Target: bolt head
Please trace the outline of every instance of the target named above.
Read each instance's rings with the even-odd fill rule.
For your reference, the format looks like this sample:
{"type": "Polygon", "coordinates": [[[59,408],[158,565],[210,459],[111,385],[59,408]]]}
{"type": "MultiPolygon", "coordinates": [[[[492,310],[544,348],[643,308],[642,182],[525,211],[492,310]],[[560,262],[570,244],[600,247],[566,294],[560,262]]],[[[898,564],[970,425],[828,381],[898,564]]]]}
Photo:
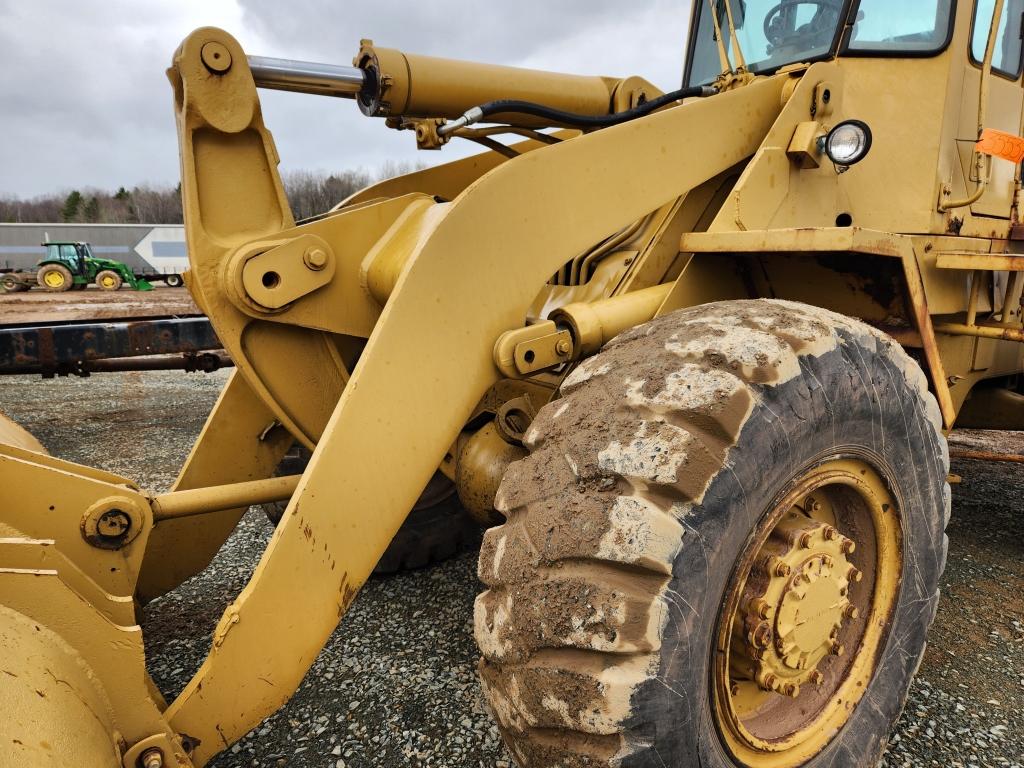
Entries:
{"type": "Polygon", "coordinates": [[[312,247],[305,252],[303,259],[306,266],[311,270],[318,271],[326,267],[328,260],[328,255],[322,248],[312,247]]]}
{"type": "Polygon", "coordinates": [[[751,632],[751,640],[753,645],[760,648],[766,648],[770,645],[772,638],[772,632],[770,627],[767,622],[762,622],[751,632]]]}
{"type": "Polygon", "coordinates": [[[140,761],[143,768],[163,768],[164,763],[162,750],[156,748],[152,748],[145,751],[140,757],[140,761]]]}
{"type": "Polygon", "coordinates": [[[821,685],[824,680],[824,676],[819,670],[815,670],[811,672],[809,678],[810,682],[815,685],[821,685]]]}
{"type": "Polygon", "coordinates": [[[556,353],[560,356],[565,356],[569,354],[571,350],[571,345],[567,340],[563,339],[557,342],[556,347],[556,353]]]}
{"type": "Polygon", "coordinates": [[[842,551],[846,554],[851,554],[855,551],[856,547],[855,542],[850,539],[844,537],[842,543],[842,551]]]}
{"type": "Polygon", "coordinates": [[[844,611],[844,616],[849,619],[857,619],[859,615],[859,611],[856,607],[852,605],[848,605],[844,611]]]}
{"type": "Polygon", "coordinates": [[[829,651],[831,655],[837,656],[842,656],[845,652],[845,646],[838,642],[834,642],[829,651]]]}
{"type": "Polygon", "coordinates": [[[862,572],[855,567],[851,567],[848,573],[848,579],[852,582],[858,583],[862,580],[863,576],[862,572]]]}
{"type": "Polygon", "coordinates": [[[832,526],[826,526],[823,530],[823,535],[826,540],[835,540],[838,535],[838,531],[832,526]]]}
{"type": "Polygon", "coordinates": [[[783,692],[787,697],[796,698],[799,694],[799,686],[793,683],[788,683],[783,687],[783,692]]]}

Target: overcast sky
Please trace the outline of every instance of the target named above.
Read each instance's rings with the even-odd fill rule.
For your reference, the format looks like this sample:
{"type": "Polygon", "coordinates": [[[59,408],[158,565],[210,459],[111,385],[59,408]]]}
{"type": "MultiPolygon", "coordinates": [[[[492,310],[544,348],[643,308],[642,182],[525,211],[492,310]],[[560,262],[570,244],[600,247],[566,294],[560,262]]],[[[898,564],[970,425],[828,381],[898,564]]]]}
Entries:
{"type": "MultiPolygon", "coordinates": [[[[33,195],[92,186],[109,189],[143,183],[175,184],[179,174],[170,87],[164,72],[178,43],[195,27],[217,25],[234,34],[248,53],[350,65],[362,37],[411,52],[585,74],[642,75],[664,89],[678,87],[690,3],[686,0],[525,0],[519,3],[437,0],[428,3],[393,0],[140,0],[0,0],[0,194],[33,195]]],[[[265,120],[278,145],[282,170],[378,169],[386,160],[438,162],[475,149],[450,146],[441,152],[416,152],[411,133],[387,130],[381,120],[363,117],[350,100],[261,91],[265,120]]]]}

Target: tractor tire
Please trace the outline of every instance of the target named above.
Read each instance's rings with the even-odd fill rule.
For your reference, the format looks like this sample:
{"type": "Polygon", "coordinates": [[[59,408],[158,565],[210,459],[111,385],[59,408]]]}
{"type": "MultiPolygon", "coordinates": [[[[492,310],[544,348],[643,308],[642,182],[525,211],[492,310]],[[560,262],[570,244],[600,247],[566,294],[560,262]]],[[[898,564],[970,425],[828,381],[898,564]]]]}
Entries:
{"type": "Polygon", "coordinates": [[[96,274],[94,282],[100,289],[108,291],[117,291],[122,287],[123,281],[122,277],[116,272],[112,270],[102,270],[96,274]]]}
{"type": "Polygon", "coordinates": [[[167,286],[176,288],[184,285],[184,278],[179,274],[169,274],[164,277],[164,281],[167,286]]]}
{"type": "MultiPolygon", "coordinates": [[[[436,473],[375,567],[373,573],[379,576],[423,568],[449,559],[480,540],[481,528],[459,502],[453,483],[440,473],[436,473]]],[[[306,449],[294,446],[278,466],[277,475],[302,474],[311,455],[306,449]]],[[[274,527],[279,523],[287,506],[284,501],[262,505],[265,513],[274,527]]]]}
{"type": "Polygon", "coordinates": [[[0,275],[0,288],[6,293],[14,293],[23,291],[28,289],[28,286],[26,285],[14,275],[9,274],[0,275]]]}
{"type": "Polygon", "coordinates": [[[944,530],[949,515],[948,458],[939,412],[921,369],[891,338],[849,317],[788,301],[754,300],[715,303],[676,312],[623,333],[566,378],[559,398],[541,410],[526,434],[530,455],[509,467],[495,500],[508,521],[484,534],[478,575],[488,589],[477,598],[474,620],[483,686],[508,748],[521,766],[613,766],[625,768],[864,767],[877,765],[924,651],[927,629],[934,618],[947,548],[944,530]]]}
{"type": "Polygon", "coordinates": [[[39,285],[49,292],[64,292],[70,290],[73,286],[73,277],[70,271],[62,265],[58,264],[47,264],[40,268],[36,274],[36,278],[39,285]]]}

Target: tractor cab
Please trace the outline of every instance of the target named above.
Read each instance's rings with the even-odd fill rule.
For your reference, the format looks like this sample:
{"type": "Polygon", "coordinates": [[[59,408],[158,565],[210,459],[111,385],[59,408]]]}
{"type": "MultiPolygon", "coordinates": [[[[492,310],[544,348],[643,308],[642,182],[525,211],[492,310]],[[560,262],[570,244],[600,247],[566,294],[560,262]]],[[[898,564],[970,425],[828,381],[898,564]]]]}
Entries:
{"type": "Polygon", "coordinates": [[[86,275],[87,260],[92,258],[91,249],[87,243],[77,242],[48,242],[42,244],[46,249],[46,256],[39,261],[39,266],[51,263],[62,264],[74,275],[86,275]]]}

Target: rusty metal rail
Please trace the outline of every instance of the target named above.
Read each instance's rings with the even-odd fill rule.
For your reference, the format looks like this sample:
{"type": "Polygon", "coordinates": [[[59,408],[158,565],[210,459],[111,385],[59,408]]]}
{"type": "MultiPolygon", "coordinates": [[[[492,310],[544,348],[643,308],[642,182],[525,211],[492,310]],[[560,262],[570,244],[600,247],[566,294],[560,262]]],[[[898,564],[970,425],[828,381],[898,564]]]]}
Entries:
{"type": "Polygon", "coordinates": [[[82,323],[57,323],[26,325],[0,326],[0,375],[23,374],[40,374],[46,377],[71,375],[86,376],[93,372],[119,370],[144,370],[156,367],[211,371],[231,362],[226,356],[212,353],[223,348],[206,316],[162,317],[137,320],[82,323]]]}

